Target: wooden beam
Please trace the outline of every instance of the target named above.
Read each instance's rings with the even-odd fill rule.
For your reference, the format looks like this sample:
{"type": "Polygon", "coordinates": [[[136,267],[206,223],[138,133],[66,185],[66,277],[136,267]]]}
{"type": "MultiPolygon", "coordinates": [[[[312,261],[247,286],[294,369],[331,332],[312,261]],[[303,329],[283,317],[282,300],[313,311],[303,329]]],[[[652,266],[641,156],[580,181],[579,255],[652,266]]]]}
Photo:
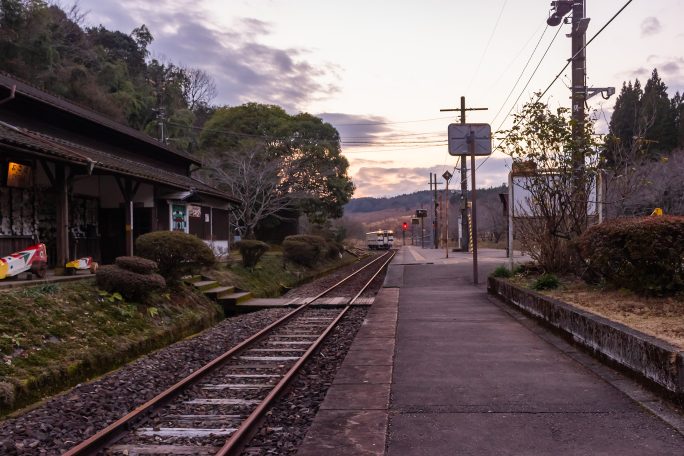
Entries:
{"type": "Polygon", "coordinates": [[[66,178],[64,164],[56,164],[55,171],[55,189],[57,194],[56,201],[57,205],[56,218],[56,247],[57,257],[56,266],[62,269],[69,260],[69,219],[68,196],[68,183],[66,178]]]}
{"type": "Polygon", "coordinates": [[[49,167],[47,163],[44,159],[40,159],[39,161],[47,177],[50,182],[52,188],[56,188],[56,182],[55,177],[52,171],[49,167]]]}

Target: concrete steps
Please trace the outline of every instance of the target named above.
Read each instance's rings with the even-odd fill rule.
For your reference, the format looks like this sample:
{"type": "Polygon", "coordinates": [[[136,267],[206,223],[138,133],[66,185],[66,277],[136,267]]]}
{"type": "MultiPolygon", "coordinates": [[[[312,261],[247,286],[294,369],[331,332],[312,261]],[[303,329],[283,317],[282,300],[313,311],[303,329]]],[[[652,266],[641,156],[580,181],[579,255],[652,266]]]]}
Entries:
{"type": "Polygon", "coordinates": [[[252,294],[248,291],[237,291],[232,293],[220,295],[217,300],[223,304],[234,306],[238,305],[252,299],[252,294]]]}
{"type": "Polygon", "coordinates": [[[234,307],[253,298],[251,292],[238,289],[233,286],[226,286],[222,285],[217,281],[198,275],[182,277],[184,282],[191,285],[199,290],[208,297],[216,301],[223,307],[225,311],[234,310],[234,307]]]}

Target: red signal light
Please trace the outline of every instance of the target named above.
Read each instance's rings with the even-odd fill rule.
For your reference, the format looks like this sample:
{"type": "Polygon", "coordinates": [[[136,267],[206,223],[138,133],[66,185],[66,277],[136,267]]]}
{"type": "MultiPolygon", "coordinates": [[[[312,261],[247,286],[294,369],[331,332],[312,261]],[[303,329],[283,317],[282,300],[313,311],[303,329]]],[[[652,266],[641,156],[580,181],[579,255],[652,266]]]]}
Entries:
{"type": "Polygon", "coordinates": [[[405,221],[402,225],[402,230],[405,231],[408,229],[408,223],[406,222],[405,221]]]}

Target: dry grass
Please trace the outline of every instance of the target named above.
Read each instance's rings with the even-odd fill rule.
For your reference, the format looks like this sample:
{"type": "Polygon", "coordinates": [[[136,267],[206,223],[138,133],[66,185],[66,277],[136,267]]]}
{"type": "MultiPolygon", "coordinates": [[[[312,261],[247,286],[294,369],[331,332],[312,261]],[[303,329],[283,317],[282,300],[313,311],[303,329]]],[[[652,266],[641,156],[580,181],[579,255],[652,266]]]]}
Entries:
{"type": "MultiPolygon", "coordinates": [[[[542,294],[550,296],[579,308],[623,324],[644,333],[666,341],[684,350],[684,296],[680,295],[671,297],[644,297],[623,289],[619,290],[609,289],[588,285],[581,280],[575,279],[562,278],[560,289],[543,291],[542,294]]],[[[516,282],[527,285],[533,281],[528,278],[524,279],[516,278],[516,282]]]]}

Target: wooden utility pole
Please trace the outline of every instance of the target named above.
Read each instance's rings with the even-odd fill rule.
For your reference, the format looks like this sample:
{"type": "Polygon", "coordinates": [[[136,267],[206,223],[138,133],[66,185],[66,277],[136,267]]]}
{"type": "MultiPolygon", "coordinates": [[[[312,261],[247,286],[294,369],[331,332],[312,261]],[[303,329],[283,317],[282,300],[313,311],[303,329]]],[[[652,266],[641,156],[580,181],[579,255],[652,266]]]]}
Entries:
{"type": "MultiPolygon", "coordinates": [[[[467,155],[460,155],[460,178],[462,203],[461,208],[461,227],[462,231],[461,244],[461,250],[465,252],[469,251],[469,238],[468,213],[467,205],[468,201],[467,166],[467,155]]],[[[486,110],[489,108],[466,108],[465,96],[460,96],[460,108],[440,109],[440,112],[460,112],[460,124],[466,124],[466,111],[477,111],[486,110]]]]}

